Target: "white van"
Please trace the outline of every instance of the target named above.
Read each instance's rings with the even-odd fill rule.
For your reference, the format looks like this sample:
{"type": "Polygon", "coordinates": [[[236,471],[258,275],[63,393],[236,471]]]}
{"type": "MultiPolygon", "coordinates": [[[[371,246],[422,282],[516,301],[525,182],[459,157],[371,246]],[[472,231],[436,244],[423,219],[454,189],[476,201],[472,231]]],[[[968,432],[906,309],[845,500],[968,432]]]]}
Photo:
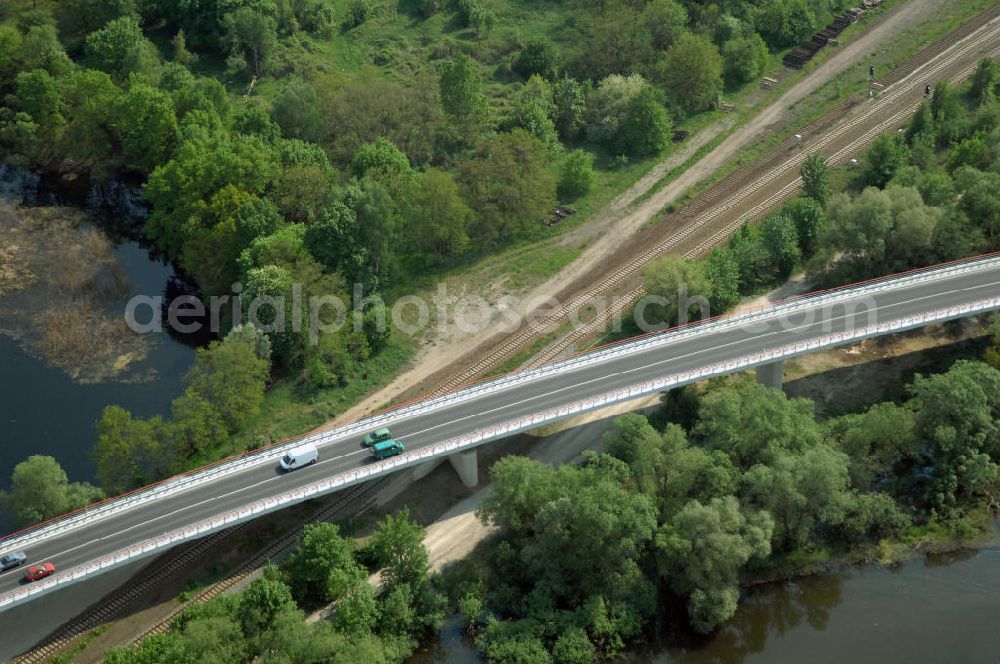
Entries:
{"type": "Polygon", "coordinates": [[[282,457],[279,463],[282,470],[289,471],[313,464],[318,460],[318,449],[313,445],[305,445],[290,450],[282,457]]]}

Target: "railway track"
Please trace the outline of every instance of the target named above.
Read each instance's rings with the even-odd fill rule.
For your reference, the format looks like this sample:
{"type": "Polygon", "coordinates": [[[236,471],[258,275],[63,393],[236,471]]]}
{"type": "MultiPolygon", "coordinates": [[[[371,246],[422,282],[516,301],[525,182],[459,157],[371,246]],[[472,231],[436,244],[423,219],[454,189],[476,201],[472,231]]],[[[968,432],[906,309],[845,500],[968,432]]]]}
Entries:
{"type": "MultiPolygon", "coordinates": [[[[444,392],[473,381],[509,360],[534,342],[558,330],[570,316],[594,297],[620,292],[610,308],[540,351],[525,366],[539,366],[573,349],[577,343],[605,329],[607,324],[645,293],[642,285],[629,285],[647,263],[678,249],[684,257],[699,258],[725,239],[746,219],[757,220],[798,191],[800,178],[782,182],[804,159],[805,151],[788,158],[788,152],[797,146],[793,137],[769,149],[754,166],[738,169],[702,192],[671,217],[684,225],[661,241],[635,255],[633,259],[571,297],[563,307],[540,320],[539,325],[524,327],[506,338],[470,366],[440,383],[434,393],[444,392]],[[749,211],[733,218],[731,213],[744,207],[749,211]],[[696,242],[690,248],[683,246],[688,240],[696,242]]],[[[810,146],[810,151],[822,150],[841,136],[881,114],[889,115],[828,157],[832,163],[842,163],[888,127],[902,125],[919,103],[919,99],[892,113],[887,113],[900,97],[897,85],[916,75],[930,81],[971,50],[998,36],[992,29],[974,37],[978,30],[1000,16],[1000,3],[995,4],[947,37],[929,46],[880,80],[887,92],[862,113],[810,146]],[[960,45],[950,57],[936,58],[960,45]]],[[[31,651],[12,660],[17,664],[29,664],[46,661],[87,631],[117,617],[141,597],[250,524],[241,524],[169,553],[144,569],[128,587],[120,588],[53,633],[31,651]]],[[[296,542],[302,529],[295,528],[237,568],[232,575],[203,589],[191,600],[197,602],[210,600],[245,580],[270,559],[296,542]]],[[[387,480],[382,479],[349,488],[303,523],[329,519],[368,497],[387,480]]],[[[847,115],[863,101],[849,100],[798,131],[806,139],[820,135],[822,131],[847,115]]],[[[150,625],[129,642],[134,643],[149,635],[165,632],[184,605],[150,625]]],[[[961,81],[972,72],[973,65],[950,77],[961,81]]],[[[1000,55],[999,47],[990,51],[991,58],[1000,55]]]]}
{"type": "Polygon", "coordinates": [[[12,660],[15,664],[26,664],[43,661],[56,653],[81,634],[113,619],[140,597],[195,561],[229,536],[244,528],[248,524],[241,524],[229,529],[218,532],[188,546],[175,549],[144,568],[133,582],[116,590],[55,631],[29,652],[12,660]]]}
{"type": "MultiPolygon", "coordinates": [[[[146,567],[136,580],[113,592],[72,620],[61,627],[30,651],[12,660],[12,664],[32,664],[46,661],[88,631],[116,618],[147,593],[197,561],[233,535],[247,527],[250,523],[244,523],[211,535],[189,546],[181,547],[146,567]]],[[[301,527],[291,530],[262,551],[243,563],[227,578],[210,585],[200,591],[192,598],[192,602],[207,601],[225,592],[246,579],[275,556],[295,543],[301,533],[301,527]]],[[[386,477],[352,487],[338,494],[335,499],[312,514],[302,523],[308,523],[330,519],[349,508],[353,509],[384,484],[386,477]]],[[[175,608],[166,616],[149,625],[128,643],[133,643],[152,634],[166,632],[173,620],[188,604],[184,604],[175,608]]]]}
{"type": "MultiPolygon", "coordinates": [[[[541,366],[574,349],[577,343],[601,332],[646,293],[641,283],[630,288],[597,316],[573,330],[535,355],[523,367],[527,368],[541,366]]],[[[795,176],[760,202],[752,206],[746,214],[733,218],[691,248],[682,253],[683,257],[691,259],[703,258],[713,247],[722,243],[741,226],[744,220],[756,221],[795,195],[801,184],[801,177],[795,176]]],[[[880,134],[904,125],[919,106],[921,99],[907,103],[876,123],[846,145],[827,155],[828,162],[835,165],[844,164],[880,134]]],[[[669,238],[640,255],[634,263],[615,272],[592,290],[604,292],[621,287],[631,277],[637,277],[644,264],[668,254],[695,231],[712,223],[710,218],[701,218],[684,233],[669,238]]],[[[970,64],[948,77],[949,83],[957,83],[969,78],[977,64],[970,64]]],[[[786,176],[799,166],[807,153],[803,152],[787,162],[786,176]]],[[[820,150],[836,142],[837,136],[831,134],[828,140],[821,141],[809,151],[820,150]]],[[[928,76],[941,75],[947,64],[919,74],[928,76]]],[[[997,34],[991,31],[986,38],[976,41],[976,48],[990,39],[997,40],[997,34]]],[[[1000,58],[1000,44],[988,52],[989,57],[1000,58]]],[[[891,99],[886,104],[871,110],[876,113],[885,112],[891,99]]],[[[854,129],[857,122],[846,126],[843,133],[854,129]]],[[[871,120],[871,115],[858,116],[859,120],[871,120]]],[[[739,196],[740,201],[745,201],[748,196],[739,196]]]]}
{"type": "MultiPolygon", "coordinates": [[[[577,291],[551,313],[503,338],[468,366],[440,383],[434,393],[446,392],[479,379],[545,337],[553,334],[597,298],[616,295],[595,319],[581,325],[535,354],[522,368],[540,366],[567,352],[578,342],[598,332],[643,294],[641,286],[628,286],[648,263],[671,253],[697,259],[724,240],[746,220],[758,220],[798,190],[798,168],[809,152],[822,151],[832,163],[844,163],[891,125],[902,125],[921,101],[920,96],[898,108],[919,87],[913,79],[937,81],[958,62],[998,39],[999,2],[947,37],[926,48],[884,78],[885,92],[873,101],[849,100],[798,131],[807,140],[812,139],[808,151],[797,148],[797,141],[793,136],[767,151],[754,166],[738,169],[709,187],[681,209],[660,222],[667,236],[653,241],[612,270],[577,291]],[[868,107],[831,131],[822,131],[862,104],[868,107]]],[[[962,81],[974,68],[974,63],[950,78],[962,81]]],[[[997,50],[990,50],[991,57],[997,57],[997,50]]]]}
{"type": "MultiPolygon", "coordinates": [[[[273,543],[264,550],[242,564],[228,577],[205,588],[192,598],[191,602],[203,602],[208,601],[224,593],[245,580],[280,553],[295,544],[302,532],[302,527],[294,529],[273,543]]],[[[303,523],[310,523],[332,519],[349,508],[353,510],[356,502],[362,501],[383,486],[389,478],[383,477],[346,490],[334,501],[319,510],[303,523]]],[[[172,610],[168,616],[159,619],[129,641],[128,646],[154,634],[161,634],[168,631],[173,621],[187,606],[181,605],[172,610]]],[[[358,513],[357,509],[351,513],[358,513]]]]}

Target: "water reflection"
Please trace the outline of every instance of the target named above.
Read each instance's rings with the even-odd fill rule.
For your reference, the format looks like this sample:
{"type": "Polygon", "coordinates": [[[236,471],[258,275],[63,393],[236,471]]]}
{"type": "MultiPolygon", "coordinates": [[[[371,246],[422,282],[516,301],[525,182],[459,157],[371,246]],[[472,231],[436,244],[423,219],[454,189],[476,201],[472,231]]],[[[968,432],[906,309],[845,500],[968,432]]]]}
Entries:
{"type": "MultiPolygon", "coordinates": [[[[749,664],[760,662],[785,664],[863,662],[1000,662],[1000,641],[996,637],[997,614],[1000,610],[1000,551],[992,548],[924,557],[888,568],[873,566],[847,568],[839,572],[762,585],[747,590],[734,617],[712,635],[700,636],[676,626],[682,623],[672,606],[665,611],[659,633],[645,649],[614,660],[639,664],[749,664]]],[[[452,633],[413,658],[411,664],[468,664],[477,661],[470,645],[452,633]]]]}

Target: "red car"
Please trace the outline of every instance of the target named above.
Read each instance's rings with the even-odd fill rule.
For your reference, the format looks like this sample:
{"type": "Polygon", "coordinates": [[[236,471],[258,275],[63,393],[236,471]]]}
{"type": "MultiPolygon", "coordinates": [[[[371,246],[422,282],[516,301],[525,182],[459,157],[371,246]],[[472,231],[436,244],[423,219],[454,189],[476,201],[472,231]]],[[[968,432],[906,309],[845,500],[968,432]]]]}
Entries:
{"type": "Polygon", "coordinates": [[[55,573],[55,565],[49,561],[41,564],[30,566],[26,571],[24,577],[26,581],[36,581],[55,573]]]}

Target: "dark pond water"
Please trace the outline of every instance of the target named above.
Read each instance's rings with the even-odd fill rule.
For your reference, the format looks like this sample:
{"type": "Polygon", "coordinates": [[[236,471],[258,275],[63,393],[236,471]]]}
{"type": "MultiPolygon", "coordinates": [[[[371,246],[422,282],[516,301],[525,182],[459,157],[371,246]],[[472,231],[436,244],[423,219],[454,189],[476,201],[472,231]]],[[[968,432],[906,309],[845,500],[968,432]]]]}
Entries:
{"type": "MultiPolygon", "coordinates": [[[[614,660],[638,664],[752,664],[763,662],[785,664],[896,662],[917,663],[1000,663],[1000,550],[992,548],[974,552],[914,560],[890,569],[872,566],[849,568],[839,572],[755,587],[747,591],[734,618],[708,638],[662,634],[645,651],[614,660]]],[[[482,661],[461,634],[457,620],[451,618],[441,638],[410,659],[410,664],[474,664],[482,661]]]]}
{"type": "MultiPolygon", "coordinates": [[[[93,424],[107,404],[119,404],[139,416],[168,414],[171,400],[182,392],[182,377],[194,360],[194,348],[191,344],[164,334],[154,334],[147,357],[130,368],[133,375],[153,374],[152,380],[135,383],[109,382],[94,384],[77,384],[65,373],[28,354],[11,338],[0,334],[0,489],[8,489],[13,466],[31,454],[52,455],[61,463],[71,481],[94,481],[94,465],[89,452],[97,438],[93,424]]],[[[27,174],[8,170],[0,171],[0,196],[36,204],[71,204],[87,208],[97,226],[104,229],[115,243],[115,253],[128,279],[131,294],[161,295],[184,281],[173,266],[151,254],[137,238],[143,212],[132,190],[68,192],[56,191],[27,174]]],[[[0,509],[0,533],[10,532],[15,526],[0,509]]]]}

